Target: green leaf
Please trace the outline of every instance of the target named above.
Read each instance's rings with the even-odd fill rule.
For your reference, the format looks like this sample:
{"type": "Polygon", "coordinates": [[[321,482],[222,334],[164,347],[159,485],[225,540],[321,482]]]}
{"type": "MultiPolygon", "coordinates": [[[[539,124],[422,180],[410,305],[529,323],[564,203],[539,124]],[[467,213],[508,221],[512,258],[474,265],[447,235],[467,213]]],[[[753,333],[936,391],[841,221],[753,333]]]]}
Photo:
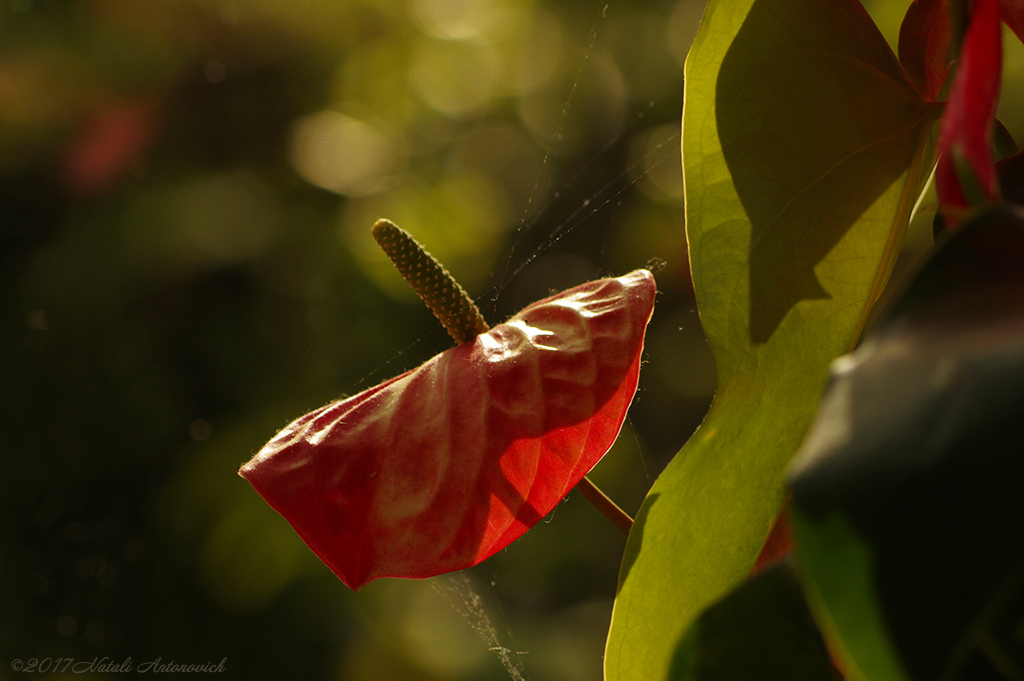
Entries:
{"type": "Polygon", "coordinates": [[[816,519],[809,518],[796,509],[791,509],[791,521],[802,542],[799,553],[802,571],[813,576],[803,576],[808,599],[816,618],[837,652],[849,678],[857,680],[884,681],[907,681],[906,674],[890,641],[883,614],[878,606],[877,591],[870,575],[874,567],[871,549],[862,537],[841,514],[835,513],[816,519]]]}
{"type": "Polygon", "coordinates": [[[931,130],[938,109],[923,102],[905,78],[897,60],[857,0],[712,0],[687,61],[682,146],[691,265],[701,318],[715,358],[719,382],[712,408],[704,423],[651,488],[626,547],[605,659],[607,681],[665,679],[676,643],[696,615],[746,576],[783,500],[783,469],[806,431],[826,382],[828,362],[851,349],[891,270],[915,200],[930,167],[931,130]]]}
{"type": "Polygon", "coordinates": [[[820,634],[809,611],[796,574],[789,562],[780,562],[762,571],[703,612],[681,641],[676,651],[670,678],[675,681],[834,681],[836,677],[820,634]]]}

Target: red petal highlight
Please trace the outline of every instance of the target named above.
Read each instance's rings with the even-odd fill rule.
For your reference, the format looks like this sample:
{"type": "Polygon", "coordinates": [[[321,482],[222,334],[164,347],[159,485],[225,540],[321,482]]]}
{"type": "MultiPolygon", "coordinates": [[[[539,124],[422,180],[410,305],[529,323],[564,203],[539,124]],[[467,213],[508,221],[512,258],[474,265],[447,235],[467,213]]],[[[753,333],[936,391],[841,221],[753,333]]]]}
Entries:
{"type": "Polygon", "coordinates": [[[948,0],[915,0],[908,8],[900,28],[898,48],[899,58],[910,79],[924,100],[934,101],[944,85],[951,63],[949,51],[951,36],[951,27],[948,0]]]}
{"type": "Polygon", "coordinates": [[[998,102],[1002,59],[1000,14],[997,0],[976,0],[970,24],[964,38],[959,69],[942,120],[938,144],[939,160],[936,172],[936,189],[947,224],[952,225],[969,209],[982,203],[995,201],[998,191],[990,149],[992,123],[998,102]]]}
{"type": "Polygon", "coordinates": [[[309,547],[353,590],[379,577],[427,577],[472,566],[508,545],[545,516],[607,452],[617,436],[636,389],[644,334],[654,306],[655,284],[649,271],[639,270],[620,278],[594,281],[533,304],[476,339],[442,353],[421,366],[355,396],[326,405],[286,426],[239,473],[290,522],[309,547]]]}

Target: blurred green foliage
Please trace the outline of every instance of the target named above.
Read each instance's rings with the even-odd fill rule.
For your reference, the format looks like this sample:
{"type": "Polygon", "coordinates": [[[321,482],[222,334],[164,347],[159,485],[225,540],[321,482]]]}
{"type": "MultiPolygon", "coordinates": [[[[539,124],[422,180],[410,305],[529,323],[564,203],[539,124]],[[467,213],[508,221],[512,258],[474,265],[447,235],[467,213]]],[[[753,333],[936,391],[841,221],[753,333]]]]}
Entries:
{"type": "MultiPolygon", "coordinates": [[[[683,59],[703,8],[701,0],[631,1],[435,0],[8,0],[0,4],[0,449],[0,679],[12,677],[11,660],[49,657],[201,663],[227,658],[227,679],[498,679],[510,676],[471,612],[467,621],[450,602],[469,588],[444,577],[428,582],[380,580],[356,595],[341,585],[235,471],[287,421],[342,394],[352,394],[420,362],[448,345],[445,334],[373,247],[368,228],[376,217],[389,216],[430,248],[481,302],[488,320],[498,321],[552,290],[664,259],[640,392],[619,442],[591,476],[633,513],[653,479],[702,418],[714,387],[714,373],[694,309],[683,236],[678,133],[683,59]]],[[[597,679],[624,539],[574,494],[547,521],[467,575],[514,667],[535,681],[597,679]]],[[[1010,54],[1006,77],[1021,73],[1024,58],[1010,54]]]]}
{"type": "MultiPolygon", "coordinates": [[[[665,259],[638,401],[620,442],[592,475],[633,512],[653,478],[703,415],[715,382],[689,290],[683,231],[678,141],[682,58],[703,7],[692,0],[545,3],[528,0],[17,0],[0,3],[0,272],[3,474],[0,479],[0,679],[12,677],[11,660],[52,657],[193,663],[227,660],[227,679],[501,679],[509,674],[488,644],[449,601],[467,595],[466,583],[382,580],[355,594],[339,583],[235,471],[279,428],[301,413],[414,366],[450,344],[443,331],[376,250],[368,231],[376,217],[389,216],[427,245],[480,301],[492,323],[551,291],[665,259]]],[[[468,575],[500,642],[530,679],[597,679],[624,538],[574,494],[544,524],[468,575]]]]}

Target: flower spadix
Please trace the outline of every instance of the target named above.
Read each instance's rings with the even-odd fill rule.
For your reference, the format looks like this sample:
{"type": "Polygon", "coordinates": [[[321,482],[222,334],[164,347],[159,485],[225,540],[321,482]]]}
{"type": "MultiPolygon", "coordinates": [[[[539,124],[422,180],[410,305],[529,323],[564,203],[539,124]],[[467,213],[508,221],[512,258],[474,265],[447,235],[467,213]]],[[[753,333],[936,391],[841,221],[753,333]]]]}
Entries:
{"type": "MultiPolygon", "coordinates": [[[[508,545],[546,515],[609,450],[620,429],[637,386],[644,333],[653,308],[656,284],[647,269],[620,277],[592,281],[530,305],[509,320],[488,330],[474,308],[464,315],[471,331],[461,344],[430,359],[421,366],[349,398],[333,402],[290,423],[239,471],[345,584],[355,589],[379,577],[423,578],[472,566],[508,545]]],[[[380,220],[374,229],[378,240],[395,237],[394,225],[380,220]]],[[[405,269],[424,270],[432,282],[432,265],[417,261],[405,269]]]]}

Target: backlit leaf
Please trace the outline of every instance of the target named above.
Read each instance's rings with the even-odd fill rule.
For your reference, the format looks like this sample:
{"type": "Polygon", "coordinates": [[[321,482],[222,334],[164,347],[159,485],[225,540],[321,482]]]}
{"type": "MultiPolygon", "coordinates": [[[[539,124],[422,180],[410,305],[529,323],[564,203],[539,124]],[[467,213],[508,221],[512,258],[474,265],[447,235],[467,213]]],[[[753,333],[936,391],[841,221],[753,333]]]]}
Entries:
{"type": "Polygon", "coordinates": [[[696,615],[747,576],[784,498],[783,469],[810,423],[827,379],[829,361],[850,349],[886,281],[901,243],[911,209],[930,168],[928,141],[938,107],[924,102],[905,76],[898,61],[857,0],[712,0],[686,63],[682,148],[691,264],[700,315],[715,359],[719,382],[712,409],[702,425],[653,486],[640,511],[626,548],[605,659],[607,681],[665,679],[675,645],[696,615]]]}
{"type": "Polygon", "coordinates": [[[427,577],[472,566],[508,545],[545,516],[608,451],[620,429],[636,389],[645,328],[653,310],[655,283],[649,271],[639,270],[620,278],[594,281],[530,305],[507,322],[437,356],[413,370],[352,397],[331,403],[294,421],[269,442],[240,472],[345,584],[355,589],[378,577],[427,577]]]}

